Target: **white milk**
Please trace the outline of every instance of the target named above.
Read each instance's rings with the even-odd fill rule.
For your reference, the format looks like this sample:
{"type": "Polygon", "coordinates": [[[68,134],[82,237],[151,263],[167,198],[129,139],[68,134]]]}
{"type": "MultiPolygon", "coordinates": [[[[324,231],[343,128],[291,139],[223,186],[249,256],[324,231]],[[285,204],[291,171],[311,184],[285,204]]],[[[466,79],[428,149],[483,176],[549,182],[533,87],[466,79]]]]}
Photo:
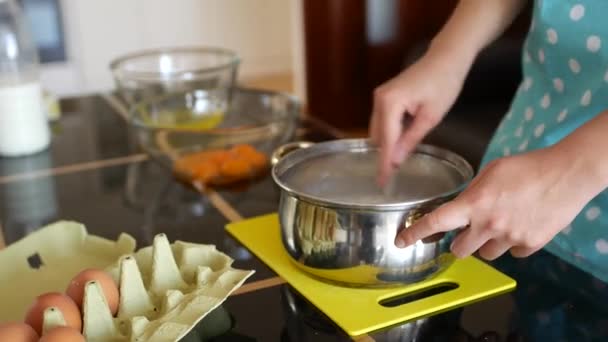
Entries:
{"type": "Polygon", "coordinates": [[[46,149],[50,142],[50,132],[46,115],[43,109],[42,91],[39,82],[33,82],[18,85],[6,86],[0,87],[0,155],[5,156],[18,156],[36,153],[46,149]]]}

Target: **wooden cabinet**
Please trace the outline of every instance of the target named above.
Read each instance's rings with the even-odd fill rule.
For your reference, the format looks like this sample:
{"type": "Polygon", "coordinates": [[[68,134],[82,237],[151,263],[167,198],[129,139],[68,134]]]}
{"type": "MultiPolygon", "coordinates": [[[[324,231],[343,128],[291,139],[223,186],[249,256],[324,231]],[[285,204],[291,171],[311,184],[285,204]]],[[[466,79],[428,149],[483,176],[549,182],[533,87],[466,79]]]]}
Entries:
{"type": "MultiPolygon", "coordinates": [[[[403,67],[406,58],[431,39],[446,21],[458,0],[427,1],[423,0],[303,0],[307,97],[310,115],[319,117],[337,127],[346,129],[367,127],[371,111],[373,89],[399,72],[403,67]]],[[[524,37],[528,25],[529,9],[504,36],[520,39],[524,37]]]]}

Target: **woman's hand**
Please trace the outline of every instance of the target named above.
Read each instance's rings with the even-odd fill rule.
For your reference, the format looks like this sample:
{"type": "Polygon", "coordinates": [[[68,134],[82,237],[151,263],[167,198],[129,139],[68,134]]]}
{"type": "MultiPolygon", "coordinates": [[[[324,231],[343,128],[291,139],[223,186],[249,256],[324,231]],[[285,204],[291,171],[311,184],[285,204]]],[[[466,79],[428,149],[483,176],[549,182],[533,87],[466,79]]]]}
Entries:
{"type": "Polygon", "coordinates": [[[383,186],[397,164],[400,164],[430,130],[438,124],[452,105],[460,91],[464,80],[475,58],[483,48],[500,36],[526,4],[527,0],[492,1],[482,0],[459,1],[451,16],[431,43],[428,51],[422,59],[393,79],[381,86],[375,91],[372,118],[370,126],[370,137],[381,149],[379,172],[379,183],[383,186]],[[411,115],[411,124],[404,128],[401,124],[406,114],[411,115]]]}
{"type": "Polygon", "coordinates": [[[381,148],[379,183],[383,185],[395,167],[399,165],[423,138],[426,134],[438,124],[452,105],[460,92],[469,65],[463,66],[460,71],[455,65],[442,58],[427,55],[394,78],[376,89],[374,96],[374,103],[370,129],[370,139],[381,148]],[[403,124],[406,115],[411,116],[411,124],[404,126],[403,124]]]}
{"type": "Polygon", "coordinates": [[[452,245],[452,252],[458,257],[464,257],[478,251],[482,258],[492,260],[510,250],[514,257],[526,257],[540,249],[571,222],[590,199],[601,190],[580,178],[586,172],[584,163],[579,163],[558,147],[551,147],[520,155],[496,160],[487,166],[456,199],[443,205],[403,231],[396,239],[396,246],[405,247],[433,234],[467,226],[455,239],[452,245]]]}

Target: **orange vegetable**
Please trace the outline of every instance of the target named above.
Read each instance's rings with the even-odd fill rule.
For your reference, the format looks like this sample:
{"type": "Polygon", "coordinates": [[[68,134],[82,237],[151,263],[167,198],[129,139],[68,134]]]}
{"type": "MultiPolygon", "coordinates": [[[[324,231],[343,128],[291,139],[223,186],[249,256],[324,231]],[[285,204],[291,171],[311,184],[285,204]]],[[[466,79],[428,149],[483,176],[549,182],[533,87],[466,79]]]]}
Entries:
{"type": "Polygon", "coordinates": [[[268,166],[269,162],[267,156],[256,150],[253,146],[245,144],[239,144],[227,150],[213,150],[194,153],[184,156],[175,162],[175,170],[180,174],[184,174],[196,181],[200,181],[207,185],[225,185],[248,180],[262,173],[268,166]]]}
{"type": "Polygon", "coordinates": [[[230,155],[227,151],[216,151],[212,153],[211,153],[207,159],[208,160],[215,164],[215,165],[220,166],[232,157],[230,155]]]}
{"type": "Polygon", "coordinates": [[[268,159],[265,155],[258,153],[248,157],[252,166],[257,172],[261,172],[267,168],[269,163],[268,159]]]}
{"type": "Polygon", "coordinates": [[[220,176],[220,169],[218,165],[210,162],[200,163],[199,165],[195,165],[192,169],[193,169],[193,174],[194,178],[203,182],[204,183],[209,183],[220,176]]]}
{"type": "Polygon", "coordinates": [[[232,151],[237,154],[244,155],[248,155],[260,153],[258,151],[250,145],[237,145],[232,148],[232,151]]]}
{"type": "Polygon", "coordinates": [[[252,169],[247,159],[237,157],[237,158],[230,159],[224,162],[221,166],[220,172],[222,176],[241,180],[250,176],[252,169]]]}
{"type": "Polygon", "coordinates": [[[238,154],[243,158],[247,159],[252,168],[258,172],[266,168],[268,164],[268,158],[264,154],[259,152],[254,148],[249,145],[238,145],[233,148],[233,151],[238,154]]]}

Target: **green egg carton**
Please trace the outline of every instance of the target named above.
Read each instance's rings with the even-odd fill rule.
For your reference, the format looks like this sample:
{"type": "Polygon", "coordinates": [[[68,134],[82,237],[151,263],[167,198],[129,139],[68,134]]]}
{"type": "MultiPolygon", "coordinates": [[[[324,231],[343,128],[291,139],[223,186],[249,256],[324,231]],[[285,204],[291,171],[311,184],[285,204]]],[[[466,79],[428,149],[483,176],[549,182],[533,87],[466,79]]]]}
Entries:
{"type": "MultiPolygon", "coordinates": [[[[221,304],[253,274],[254,270],[240,270],[232,267],[233,259],[216,249],[214,245],[200,244],[178,241],[170,243],[165,234],[156,235],[152,245],[135,251],[136,243],[134,238],[127,234],[122,234],[114,241],[87,234],[85,226],[75,222],[61,221],[42,228],[8,247],[0,252],[0,279],[4,280],[0,286],[0,321],[22,321],[29,307],[38,295],[48,292],[64,292],[71,279],[82,270],[88,268],[104,269],[112,276],[119,287],[120,296],[117,316],[112,315],[99,285],[93,281],[86,284],[83,305],[83,334],[88,341],[178,341],[192,340],[192,330],[199,335],[206,335],[197,325],[207,316],[216,321],[221,317],[225,323],[227,314],[220,309],[221,304]]],[[[44,330],[66,323],[59,311],[48,308],[44,314],[44,330]]]]}

